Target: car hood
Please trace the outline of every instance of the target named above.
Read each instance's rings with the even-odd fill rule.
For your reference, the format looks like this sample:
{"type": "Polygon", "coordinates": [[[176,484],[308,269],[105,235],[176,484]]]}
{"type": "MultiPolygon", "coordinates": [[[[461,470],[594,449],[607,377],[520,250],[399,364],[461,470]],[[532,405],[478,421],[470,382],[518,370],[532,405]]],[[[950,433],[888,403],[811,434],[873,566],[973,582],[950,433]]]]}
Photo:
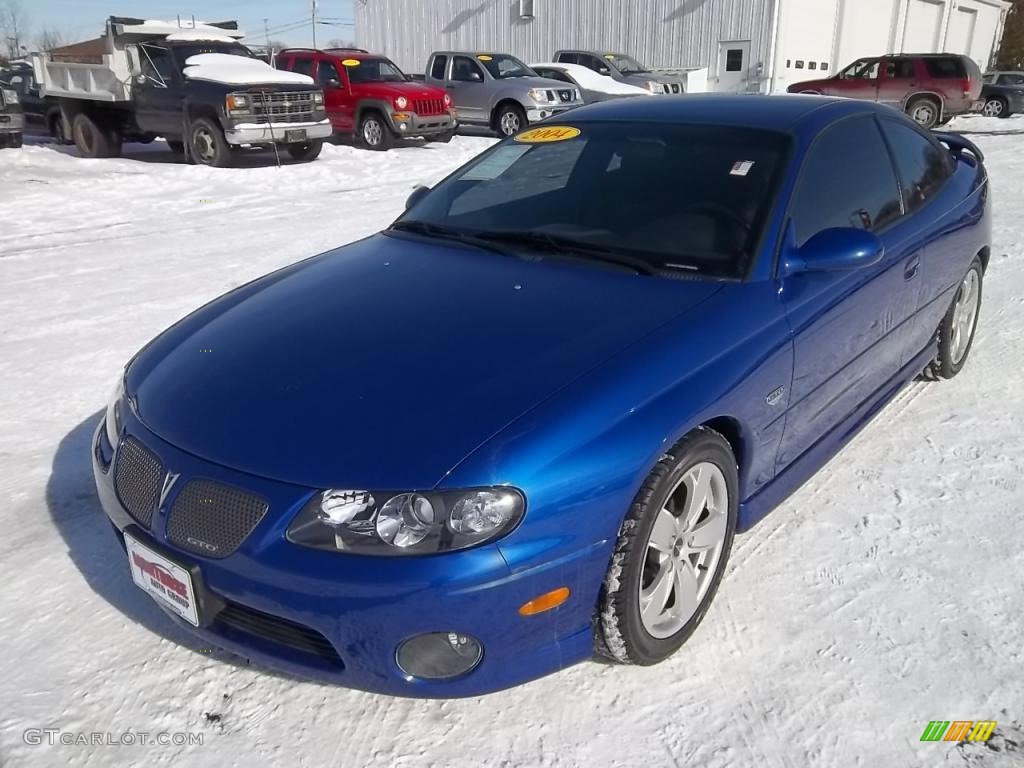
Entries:
{"type": "Polygon", "coordinates": [[[277,480],[314,487],[429,488],[475,449],[539,402],[716,292],[714,282],[676,281],[560,261],[529,261],[466,247],[437,244],[409,236],[377,236],[300,263],[237,289],[193,313],[146,346],[129,367],[126,389],[135,411],[147,427],[170,444],[214,463],[277,480]]]}
{"type": "Polygon", "coordinates": [[[497,80],[498,83],[513,83],[528,88],[557,89],[557,90],[568,89],[575,89],[574,85],[550,78],[529,76],[527,77],[506,78],[497,80]]]}
{"type": "Polygon", "coordinates": [[[411,81],[403,82],[387,82],[361,83],[358,87],[362,94],[372,96],[404,96],[408,98],[443,98],[445,93],[444,89],[421,82],[411,81]]]}

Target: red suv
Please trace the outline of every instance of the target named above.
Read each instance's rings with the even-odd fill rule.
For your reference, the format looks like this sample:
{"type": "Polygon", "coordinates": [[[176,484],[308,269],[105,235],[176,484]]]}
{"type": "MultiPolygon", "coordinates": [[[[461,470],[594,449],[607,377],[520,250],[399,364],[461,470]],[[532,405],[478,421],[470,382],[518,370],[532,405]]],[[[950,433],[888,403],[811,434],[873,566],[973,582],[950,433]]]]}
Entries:
{"type": "Polygon", "coordinates": [[[977,64],[967,56],[951,54],[891,54],[885,56],[860,59],[830,78],[796,83],[787,88],[790,93],[807,93],[855,98],[885,103],[904,111],[923,127],[930,129],[947,122],[957,115],[981,110],[982,76],[977,64]]]}
{"type": "Polygon", "coordinates": [[[336,135],[357,137],[369,149],[386,150],[392,146],[396,138],[421,137],[428,141],[449,142],[454,134],[457,124],[450,96],[442,89],[419,82],[410,81],[402,71],[386,57],[372,54],[360,49],[287,49],[278,54],[275,65],[279,68],[312,76],[324,91],[326,111],[336,135]]]}

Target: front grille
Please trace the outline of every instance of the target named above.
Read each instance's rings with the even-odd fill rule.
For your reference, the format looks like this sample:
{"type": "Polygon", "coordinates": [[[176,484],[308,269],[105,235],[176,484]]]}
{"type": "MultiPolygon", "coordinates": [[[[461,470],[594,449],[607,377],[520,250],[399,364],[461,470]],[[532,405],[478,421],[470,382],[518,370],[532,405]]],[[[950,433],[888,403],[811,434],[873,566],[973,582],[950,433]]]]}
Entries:
{"type": "Polygon", "coordinates": [[[334,647],[322,634],[311,628],[228,601],[225,608],[216,616],[216,622],[231,629],[274,643],[311,654],[343,667],[341,659],[334,647]]]}
{"type": "Polygon", "coordinates": [[[210,558],[223,558],[233,553],[264,517],[269,505],[259,496],[225,485],[206,480],[193,480],[188,482],[175,501],[170,513],[167,530],[168,540],[187,551],[210,558]]]}
{"type": "Polygon", "coordinates": [[[573,99],[573,91],[570,89],[566,89],[564,90],[559,90],[558,95],[561,101],[565,103],[571,102],[573,99]]]}
{"type": "Polygon", "coordinates": [[[164,471],[163,467],[159,459],[134,438],[128,436],[122,444],[118,452],[114,480],[115,490],[122,505],[134,519],[146,528],[150,528],[153,512],[158,503],[164,471]]]}
{"type": "Polygon", "coordinates": [[[413,102],[413,107],[416,113],[422,116],[426,116],[443,114],[445,110],[443,99],[418,99],[413,102]]]}
{"type": "Polygon", "coordinates": [[[312,122],[314,109],[313,92],[255,92],[251,94],[253,104],[253,111],[256,124],[279,123],[293,123],[312,122]]]}

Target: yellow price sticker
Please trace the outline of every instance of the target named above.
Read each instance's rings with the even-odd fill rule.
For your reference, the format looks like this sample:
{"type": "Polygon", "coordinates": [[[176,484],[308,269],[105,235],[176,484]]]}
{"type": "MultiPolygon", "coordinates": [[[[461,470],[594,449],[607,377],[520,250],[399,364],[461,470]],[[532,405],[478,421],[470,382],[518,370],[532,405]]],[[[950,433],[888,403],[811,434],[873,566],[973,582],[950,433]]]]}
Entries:
{"type": "Polygon", "coordinates": [[[341,62],[344,66],[349,67],[353,67],[360,66],[361,62],[355,59],[346,59],[341,62]]]}
{"type": "Polygon", "coordinates": [[[493,57],[489,55],[483,54],[477,56],[477,58],[481,61],[491,61],[493,57]]]}
{"type": "Polygon", "coordinates": [[[546,126],[529,130],[515,137],[515,141],[523,143],[545,143],[563,141],[575,138],[581,135],[581,130],[577,128],[569,126],[546,126]]]}

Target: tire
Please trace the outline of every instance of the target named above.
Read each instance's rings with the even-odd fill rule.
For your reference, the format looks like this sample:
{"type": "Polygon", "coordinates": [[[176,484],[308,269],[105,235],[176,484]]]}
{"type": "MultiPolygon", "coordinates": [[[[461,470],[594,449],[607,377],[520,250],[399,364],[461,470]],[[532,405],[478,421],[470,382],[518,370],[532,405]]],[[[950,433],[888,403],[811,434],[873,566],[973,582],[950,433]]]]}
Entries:
{"type": "Polygon", "coordinates": [[[359,125],[359,138],[365,148],[376,151],[386,151],[394,145],[394,138],[384,118],[377,111],[368,111],[361,119],[359,125]]]}
{"type": "Polygon", "coordinates": [[[427,137],[426,140],[429,143],[441,143],[445,144],[450,143],[455,135],[455,131],[453,130],[427,137]]]}
{"type": "Polygon", "coordinates": [[[1007,118],[1011,116],[1008,103],[1003,97],[992,97],[987,99],[982,110],[982,114],[987,117],[992,117],[1007,118]]]}
{"type": "Polygon", "coordinates": [[[323,141],[316,140],[303,144],[292,144],[287,147],[288,152],[294,160],[302,162],[309,162],[315,160],[321,153],[323,146],[323,141]]]}
{"type": "Polygon", "coordinates": [[[932,380],[953,378],[963,369],[972,348],[981,306],[983,291],[983,268],[980,258],[975,258],[957,290],[953,303],[940,324],[937,335],[938,347],[936,356],[925,371],[925,377],[932,380]]]}
{"type": "Polygon", "coordinates": [[[72,125],[72,135],[73,141],[82,157],[92,159],[113,157],[120,152],[120,142],[115,146],[112,139],[117,135],[112,131],[101,128],[91,117],[84,113],[80,113],[75,116],[72,125]]]}
{"type": "Polygon", "coordinates": [[[915,97],[908,102],[905,109],[906,114],[912,118],[919,126],[927,130],[931,130],[937,126],[942,116],[941,106],[937,103],[935,99],[928,97],[915,97]]]}
{"type": "Polygon", "coordinates": [[[690,433],[657,463],[634,500],[621,527],[615,549],[601,592],[595,637],[597,652],[621,663],[653,665],[669,657],[693,634],[713,600],[729,557],[736,527],[738,504],[738,473],[735,457],[727,441],[715,431],[702,427],[690,433]],[[694,529],[708,537],[706,547],[693,547],[694,529]],[[692,491],[695,487],[710,488],[710,497],[702,492],[700,501],[692,491]],[[685,586],[692,588],[688,600],[682,600],[685,586]],[[660,600],[664,600],[661,610],[653,608],[660,600]]]}
{"type": "Polygon", "coordinates": [[[220,125],[210,118],[199,118],[191,122],[189,130],[189,144],[190,154],[196,164],[220,168],[229,167],[233,164],[234,156],[231,147],[227,142],[220,125]]]}
{"type": "Polygon", "coordinates": [[[499,109],[494,118],[494,128],[500,137],[508,137],[514,135],[528,126],[528,122],[524,111],[518,104],[505,104],[499,109]]]}
{"type": "Polygon", "coordinates": [[[23,135],[21,132],[12,134],[11,133],[9,146],[16,149],[23,147],[23,135]]]}

